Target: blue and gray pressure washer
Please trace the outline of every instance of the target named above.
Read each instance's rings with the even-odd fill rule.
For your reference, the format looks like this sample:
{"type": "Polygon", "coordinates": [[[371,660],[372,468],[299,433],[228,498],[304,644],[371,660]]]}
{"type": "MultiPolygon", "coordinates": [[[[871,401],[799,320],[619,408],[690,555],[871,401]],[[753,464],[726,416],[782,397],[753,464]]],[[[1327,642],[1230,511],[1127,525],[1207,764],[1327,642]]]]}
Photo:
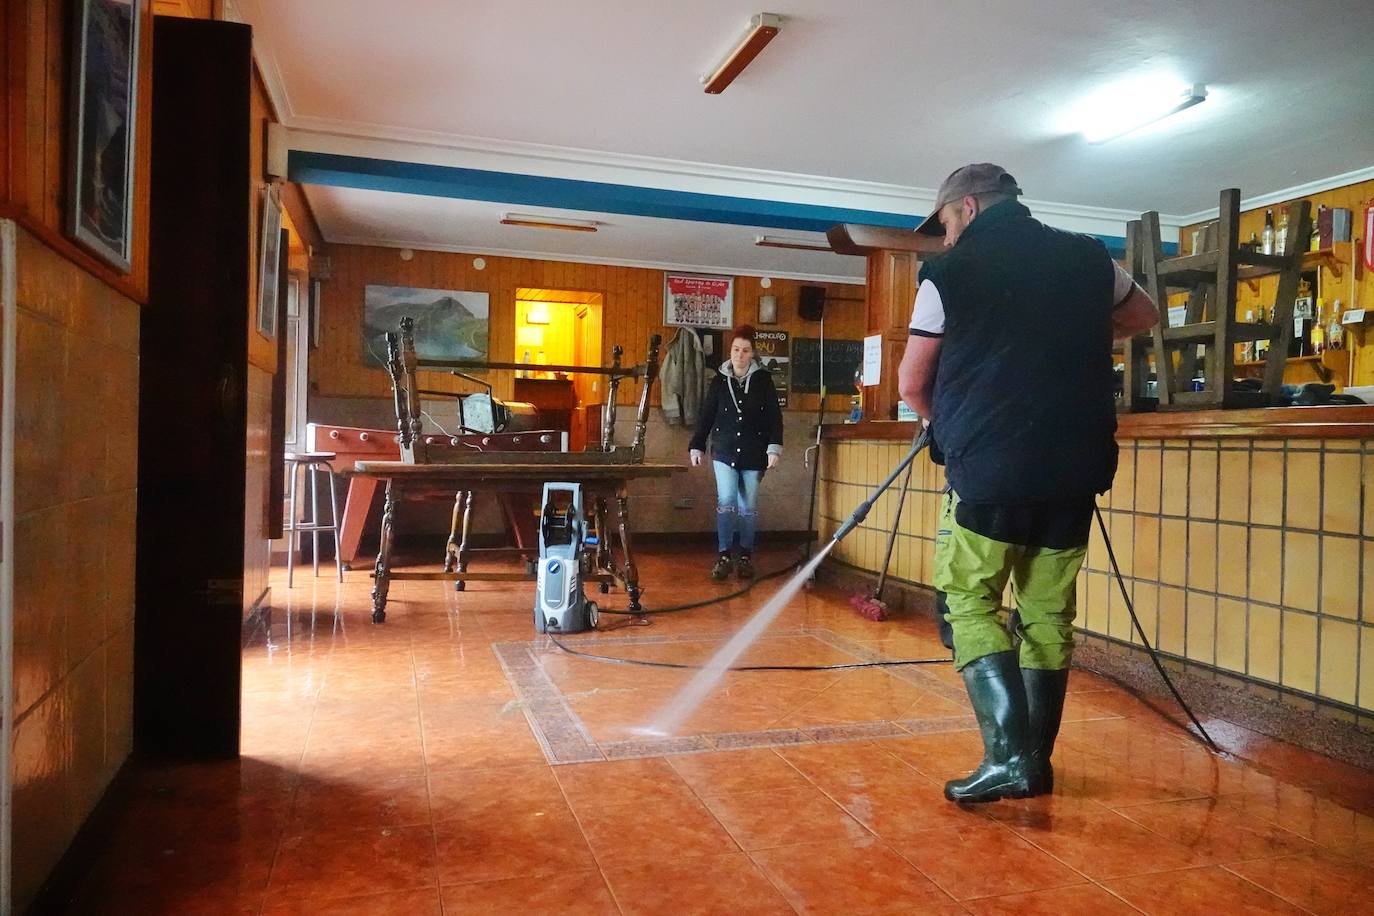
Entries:
{"type": "Polygon", "coordinates": [[[543,489],[534,613],[535,628],[538,632],[575,633],[596,628],[598,612],[596,604],[586,599],[583,589],[583,548],[587,538],[581,488],[577,483],[546,482],[543,489]]]}

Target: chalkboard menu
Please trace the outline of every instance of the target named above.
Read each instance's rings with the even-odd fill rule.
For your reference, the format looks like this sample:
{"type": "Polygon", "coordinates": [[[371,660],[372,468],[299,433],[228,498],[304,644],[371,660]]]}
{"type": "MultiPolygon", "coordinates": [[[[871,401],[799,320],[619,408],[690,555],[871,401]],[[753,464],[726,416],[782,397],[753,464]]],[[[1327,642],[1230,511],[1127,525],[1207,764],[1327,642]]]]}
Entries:
{"type": "MultiPolygon", "coordinates": [[[[824,346],[825,365],[824,378],[827,394],[853,395],[858,392],[854,384],[854,376],[861,366],[863,355],[863,342],[858,340],[826,338],[824,346]]],[[[817,338],[798,338],[794,340],[791,384],[793,392],[820,393],[820,369],[821,341],[817,338]]]]}

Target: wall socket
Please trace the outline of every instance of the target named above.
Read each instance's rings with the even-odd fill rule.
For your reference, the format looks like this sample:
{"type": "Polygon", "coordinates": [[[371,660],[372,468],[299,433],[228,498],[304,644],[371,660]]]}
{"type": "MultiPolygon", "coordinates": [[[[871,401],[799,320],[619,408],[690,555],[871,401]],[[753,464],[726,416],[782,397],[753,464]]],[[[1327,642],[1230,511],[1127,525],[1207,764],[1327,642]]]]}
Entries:
{"type": "Polygon", "coordinates": [[[675,509],[690,509],[694,507],[695,503],[695,498],[692,496],[680,496],[675,499],[673,503],[675,509]]]}

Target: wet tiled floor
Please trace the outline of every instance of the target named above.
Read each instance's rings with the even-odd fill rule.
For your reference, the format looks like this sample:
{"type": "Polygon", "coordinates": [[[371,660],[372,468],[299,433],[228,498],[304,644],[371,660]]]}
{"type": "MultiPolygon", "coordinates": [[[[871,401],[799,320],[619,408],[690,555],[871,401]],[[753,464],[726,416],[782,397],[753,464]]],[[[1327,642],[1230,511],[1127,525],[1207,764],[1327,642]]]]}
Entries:
{"type": "MultiPolygon", "coordinates": [[[[111,841],[78,894],[74,912],[199,914],[708,913],[1350,913],[1374,909],[1374,777],[1224,723],[1208,723],[1240,757],[1215,758],[1141,701],[1087,672],[1074,672],[1056,764],[1056,795],[965,810],[943,801],[940,784],[975,765],[981,748],[959,681],[949,665],[731,674],[671,743],[638,733],[689,672],[606,663],[567,655],[533,633],[529,585],[476,584],[460,595],[441,582],[396,582],[386,625],[371,625],[367,574],[354,571],[343,585],[299,575],[292,591],[275,582],[278,610],[270,633],[259,633],[244,649],[243,759],[239,762],[137,769],[111,841]]],[[[863,621],[835,589],[820,586],[796,598],[745,661],[757,664],[827,664],[944,656],[928,618],[863,621]]],[[[602,617],[607,630],[566,639],[580,651],[657,661],[700,662],[773,590],[767,582],[742,599],[629,627],[623,618],[602,617]]],[[[664,551],[645,558],[646,605],[685,601],[730,589],[705,580],[706,556],[664,551]]],[[[779,553],[759,558],[763,569],[781,564],[779,553]]]]}

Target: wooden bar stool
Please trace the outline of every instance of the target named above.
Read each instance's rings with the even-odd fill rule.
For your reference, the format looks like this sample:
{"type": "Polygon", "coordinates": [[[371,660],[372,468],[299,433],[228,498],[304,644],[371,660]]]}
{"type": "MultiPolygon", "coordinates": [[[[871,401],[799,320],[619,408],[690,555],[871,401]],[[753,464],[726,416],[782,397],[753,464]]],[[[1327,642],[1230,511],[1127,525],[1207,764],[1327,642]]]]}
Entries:
{"type": "Polygon", "coordinates": [[[331,532],[335,539],[335,562],[338,581],[342,582],[342,559],[339,541],[339,526],[335,476],[330,463],[337,455],[332,452],[304,452],[285,454],[290,481],[286,521],[283,530],[288,538],[287,564],[288,588],[292,587],[294,564],[294,555],[300,544],[299,538],[302,533],[311,533],[313,540],[312,557],[315,577],[319,575],[319,536],[322,531],[331,532]],[[297,519],[297,497],[298,471],[304,471],[309,477],[311,511],[308,520],[297,519]],[[329,485],[330,523],[321,524],[318,500],[318,485],[316,476],[319,472],[328,475],[329,485]]]}

